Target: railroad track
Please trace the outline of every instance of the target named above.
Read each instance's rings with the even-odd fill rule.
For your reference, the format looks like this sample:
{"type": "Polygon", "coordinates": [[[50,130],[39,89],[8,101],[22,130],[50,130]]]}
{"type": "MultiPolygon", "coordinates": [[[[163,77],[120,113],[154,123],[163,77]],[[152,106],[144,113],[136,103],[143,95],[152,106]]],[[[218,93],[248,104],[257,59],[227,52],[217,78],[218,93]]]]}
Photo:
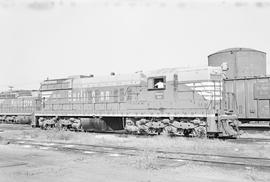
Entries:
{"type": "Polygon", "coordinates": [[[268,125],[258,125],[246,124],[242,124],[244,125],[240,125],[239,128],[240,129],[248,132],[251,131],[270,131],[270,125],[266,124],[268,125]]]}
{"type": "Polygon", "coordinates": [[[238,138],[236,139],[228,139],[226,140],[234,143],[270,143],[270,138],[238,138]]]}
{"type": "MultiPolygon", "coordinates": [[[[182,151],[172,152],[160,150],[156,150],[152,152],[160,159],[171,161],[185,161],[201,163],[205,164],[218,165],[225,166],[223,165],[250,167],[270,170],[270,158],[253,157],[243,156],[220,155],[214,154],[203,153],[181,152],[182,151]]],[[[25,146],[31,146],[36,147],[42,149],[51,149],[51,150],[55,149],[59,151],[63,151],[79,153],[86,154],[106,154],[114,156],[139,156],[145,150],[134,147],[110,146],[93,145],[72,143],[56,142],[39,141],[31,140],[25,140],[9,139],[9,143],[25,146]]]]}

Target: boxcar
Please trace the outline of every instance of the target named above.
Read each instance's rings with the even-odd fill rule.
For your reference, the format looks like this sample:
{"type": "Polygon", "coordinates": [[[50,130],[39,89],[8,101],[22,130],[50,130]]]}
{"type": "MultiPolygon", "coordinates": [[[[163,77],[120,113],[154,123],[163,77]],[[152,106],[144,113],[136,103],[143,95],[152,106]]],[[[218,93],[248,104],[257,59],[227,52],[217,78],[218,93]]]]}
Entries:
{"type": "Polygon", "coordinates": [[[228,110],[233,110],[237,112],[239,119],[244,122],[253,121],[261,121],[263,120],[270,121],[270,76],[258,76],[256,77],[245,77],[230,79],[225,79],[225,86],[227,94],[225,106],[228,110]]]}

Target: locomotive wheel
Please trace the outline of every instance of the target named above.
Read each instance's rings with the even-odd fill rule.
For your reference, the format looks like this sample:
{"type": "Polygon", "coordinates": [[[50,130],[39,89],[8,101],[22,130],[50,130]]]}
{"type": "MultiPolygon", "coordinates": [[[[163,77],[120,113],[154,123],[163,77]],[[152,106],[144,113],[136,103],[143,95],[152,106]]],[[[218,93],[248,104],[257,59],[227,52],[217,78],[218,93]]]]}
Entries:
{"type": "Polygon", "coordinates": [[[61,128],[65,131],[67,131],[67,126],[64,126],[61,128]]]}
{"type": "Polygon", "coordinates": [[[203,127],[197,127],[199,128],[195,128],[192,133],[194,134],[194,137],[205,138],[206,136],[206,129],[203,127]]]}

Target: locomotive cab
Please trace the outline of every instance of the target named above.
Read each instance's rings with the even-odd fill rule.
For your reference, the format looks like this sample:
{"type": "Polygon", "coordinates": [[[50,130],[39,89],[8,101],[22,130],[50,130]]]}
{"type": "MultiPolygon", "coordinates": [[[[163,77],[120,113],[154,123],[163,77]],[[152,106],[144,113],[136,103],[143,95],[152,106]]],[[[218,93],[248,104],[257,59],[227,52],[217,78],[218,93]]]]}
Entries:
{"type": "Polygon", "coordinates": [[[148,91],[153,90],[165,90],[166,88],[166,77],[164,76],[160,76],[156,77],[149,77],[147,82],[148,90],[148,91]]]}

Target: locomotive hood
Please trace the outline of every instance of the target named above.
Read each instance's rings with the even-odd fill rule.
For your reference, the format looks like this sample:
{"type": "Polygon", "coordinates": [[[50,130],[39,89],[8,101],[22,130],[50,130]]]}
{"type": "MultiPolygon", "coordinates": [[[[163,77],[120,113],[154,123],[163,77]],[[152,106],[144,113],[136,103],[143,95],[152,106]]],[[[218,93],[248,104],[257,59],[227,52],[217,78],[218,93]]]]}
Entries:
{"type": "Polygon", "coordinates": [[[86,78],[82,78],[74,79],[73,82],[73,88],[78,88],[97,87],[113,86],[130,85],[139,85],[145,82],[146,84],[146,77],[144,74],[140,73],[135,73],[133,74],[114,75],[102,76],[101,76],[86,78]]]}
{"type": "Polygon", "coordinates": [[[220,80],[222,75],[222,72],[221,67],[214,67],[208,66],[208,67],[188,68],[168,68],[160,69],[152,71],[147,72],[146,75],[149,77],[166,76],[166,80],[169,81],[173,81],[173,76],[176,74],[178,77],[178,81],[188,81],[207,80],[220,80]]]}

